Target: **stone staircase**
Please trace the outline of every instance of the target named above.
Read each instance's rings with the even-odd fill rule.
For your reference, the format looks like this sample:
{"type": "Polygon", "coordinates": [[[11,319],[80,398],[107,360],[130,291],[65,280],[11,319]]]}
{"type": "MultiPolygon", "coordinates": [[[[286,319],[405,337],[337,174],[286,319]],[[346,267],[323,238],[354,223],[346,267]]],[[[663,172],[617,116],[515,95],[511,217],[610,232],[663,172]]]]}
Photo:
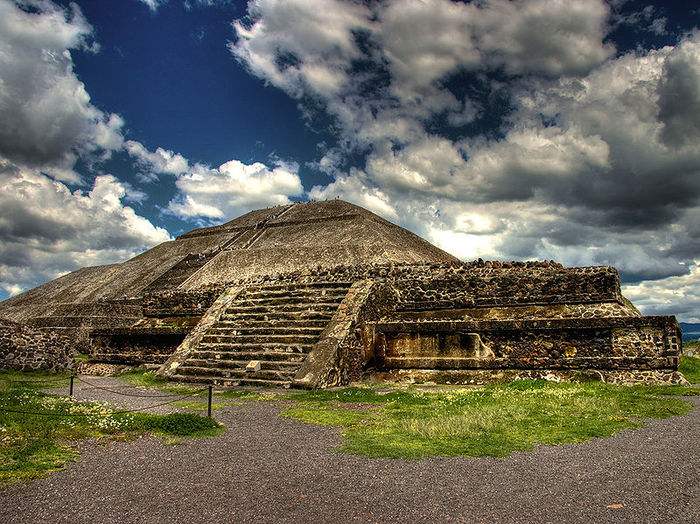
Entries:
{"type": "Polygon", "coordinates": [[[248,385],[288,387],[294,375],[332,317],[351,286],[351,282],[319,282],[306,284],[299,284],[251,286],[242,291],[233,301],[217,321],[205,334],[196,349],[171,378],[191,382],[200,382],[230,385],[248,385]],[[249,364],[258,361],[260,366],[259,370],[246,369],[249,364]]]}

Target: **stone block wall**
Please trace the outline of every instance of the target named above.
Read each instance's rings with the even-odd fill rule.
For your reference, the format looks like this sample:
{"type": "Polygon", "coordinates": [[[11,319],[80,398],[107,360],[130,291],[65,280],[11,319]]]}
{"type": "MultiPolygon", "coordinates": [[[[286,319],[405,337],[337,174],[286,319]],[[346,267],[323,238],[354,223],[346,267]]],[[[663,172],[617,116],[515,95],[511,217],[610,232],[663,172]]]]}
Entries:
{"type": "Polygon", "coordinates": [[[313,388],[323,388],[347,384],[351,381],[361,378],[364,366],[373,356],[373,329],[369,326],[369,321],[375,321],[390,314],[395,308],[396,296],[385,282],[369,280],[360,280],[353,285],[319,339],[295,376],[293,383],[296,387],[313,388]]]}
{"type": "Polygon", "coordinates": [[[126,328],[95,330],[91,333],[90,361],[103,362],[118,364],[163,363],[170,357],[184,339],[191,328],[163,327],[159,328],[126,328]]]}
{"type": "Polygon", "coordinates": [[[552,262],[477,262],[465,263],[339,266],[254,277],[191,291],[177,290],[144,295],[144,320],[128,330],[98,330],[94,331],[92,359],[113,362],[165,362],[195,324],[189,322],[186,330],[177,320],[198,320],[227,289],[240,289],[249,286],[299,284],[318,282],[353,282],[351,291],[297,375],[294,382],[303,387],[326,387],[359,378],[365,365],[375,358],[375,348],[382,347],[377,356],[377,367],[434,369],[677,369],[678,355],[670,336],[677,336],[675,321],[643,317],[622,298],[617,270],[610,267],[567,268],[552,262]],[[180,326],[178,333],[168,331],[167,326],[180,326]],[[375,343],[378,336],[384,345],[375,343]]]}
{"type": "Polygon", "coordinates": [[[89,350],[90,360],[96,362],[119,364],[136,364],[145,363],[162,364],[172,355],[188,334],[198,323],[203,315],[222,293],[221,289],[204,289],[206,290],[184,291],[173,290],[143,295],[143,317],[131,327],[104,328],[91,330],[89,350]]]}
{"type": "Polygon", "coordinates": [[[202,316],[221,294],[224,288],[207,288],[207,289],[188,291],[178,291],[176,290],[144,295],[143,302],[143,307],[144,315],[148,317],[200,316],[202,316]]]}
{"type": "Polygon", "coordinates": [[[243,289],[239,287],[230,289],[220,293],[218,297],[201,318],[197,325],[191,329],[167,359],[164,360],[161,367],[158,371],[158,376],[167,377],[177,373],[177,369],[184,364],[194,351],[196,351],[198,346],[208,331],[216,325],[222,315],[229,306],[238,296],[243,289]]]}
{"type": "Polygon", "coordinates": [[[418,321],[441,320],[523,320],[577,318],[624,317],[637,317],[642,316],[639,312],[618,302],[601,302],[597,303],[571,304],[527,305],[478,307],[460,309],[423,311],[400,311],[395,316],[396,320],[418,321]]]}
{"type": "Polygon", "coordinates": [[[521,321],[381,322],[375,325],[377,364],[379,368],[455,369],[536,369],[567,370],[580,369],[617,370],[677,370],[680,353],[680,331],[674,317],[630,317],[626,318],[569,319],[521,321]]]}
{"type": "Polygon", "coordinates": [[[385,281],[391,284],[397,293],[399,311],[426,311],[533,304],[543,305],[597,303],[622,303],[618,272],[613,267],[596,267],[566,268],[554,262],[489,262],[477,261],[466,263],[452,263],[425,265],[374,265],[340,266],[243,279],[224,286],[205,288],[220,294],[223,288],[235,285],[300,283],[318,281],[342,281],[353,282],[361,280],[385,281]]]}
{"type": "Polygon", "coordinates": [[[21,324],[4,319],[0,319],[0,370],[9,370],[30,371],[39,370],[58,371],[73,370],[75,365],[71,350],[71,344],[68,338],[57,334],[33,329],[21,324]]]}
{"type": "Polygon", "coordinates": [[[428,274],[394,280],[394,284],[399,296],[399,309],[406,311],[423,311],[526,304],[567,304],[622,301],[617,271],[608,267],[566,268],[546,267],[528,267],[518,268],[486,267],[468,268],[460,267],[434,270],[428,274]]]}

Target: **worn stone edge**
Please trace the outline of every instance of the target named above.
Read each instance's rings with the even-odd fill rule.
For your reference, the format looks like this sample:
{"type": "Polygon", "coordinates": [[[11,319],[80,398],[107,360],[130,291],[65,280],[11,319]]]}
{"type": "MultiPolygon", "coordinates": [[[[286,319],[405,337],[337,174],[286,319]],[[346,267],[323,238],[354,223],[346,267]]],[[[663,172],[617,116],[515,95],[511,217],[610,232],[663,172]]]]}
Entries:
{"type": "Polygon", "coordinates": [[[591,381],[617,385],[632,385],[643,384],[692,386],[680,371],[669,369],[647,370],[613,370],[591,369],[568,370],[554,369],[509,369],[467,369],[459,370],[451,369],[439,370],[417,369],[394,369],[372,373],[370,380],[376,382],[389,381],[416,384],[477,385],[500,383],[505,383],[518,380],[545,380],[549,382],[591,381]]]}
{"type": "Polygon", "coordinates": [[[220,295],[204,314],[200,321],[185,338],[172,355],[163,364],[156,373],[156,375],[167,378],[176,373],[178,367],[184,363],[196,349],[204,336],[208,331],[220,318],[223,313],[230,304],[241,292],[244,288],[240,286],[230,288],[220,295]]]}
{"type": "Polygon", "coordinates": [[[339,361],[342,358],[340,354],[345,341],[356,326],[356,320],[363,306],[370,296],[375,282],[371,280],[360,280],[353,284],[330,321],[295,375],[292,381],[294,387],[313,389],[327,386],[328,377],[338,366],[339,361]]]}

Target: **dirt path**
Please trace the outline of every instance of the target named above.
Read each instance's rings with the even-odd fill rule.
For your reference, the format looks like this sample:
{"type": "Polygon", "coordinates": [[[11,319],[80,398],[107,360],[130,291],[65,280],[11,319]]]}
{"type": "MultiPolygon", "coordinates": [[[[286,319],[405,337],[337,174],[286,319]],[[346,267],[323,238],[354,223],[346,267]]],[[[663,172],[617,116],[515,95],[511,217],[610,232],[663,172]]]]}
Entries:
{"type": "MultiPolygon", "coordinates": [[[[84,523],[141,522],[296,522],[300,523],[397,522],[700,522],[700,409],[695,409],[687,415],[649,422],[644,428],[588,443],[536,448],[533,452],[517,452],[506,458],[437,458],[418,461],[366,458],[334,452],[341,441],[338,429],[308,425],[277,416],[282,407],[270,402],[232,404],[214,414],[229,429],[217,438],[190,440],[175,446],[166,446],[155,436],[103,446],[91,441],[81,442],[81,460],[62,471],[28,485],[13,486],[0,491],[0,522],[35,523],[60,522],[84,523]]],[[[700,397],[691,400],[700,408],[700,397]]]]}

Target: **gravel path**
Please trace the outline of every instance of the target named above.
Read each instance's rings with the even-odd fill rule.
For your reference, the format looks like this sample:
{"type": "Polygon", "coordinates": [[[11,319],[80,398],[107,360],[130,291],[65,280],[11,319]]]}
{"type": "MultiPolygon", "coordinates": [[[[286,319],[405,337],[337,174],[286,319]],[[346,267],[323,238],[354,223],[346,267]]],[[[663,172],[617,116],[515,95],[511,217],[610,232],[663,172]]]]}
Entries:
{"type": "Polygon", "coordinates": [[[417,461],[366,458],[334,452],[341,441],[338,429],[310,425],[277,416],[282,407],[272,402],[232,404],[214,414],[229,429],[217,438],[187,440],[176,446],[165,446],[160,438],[144,437],[132,442],[100,445],[93,441],[81,441],[81,461],[42,480],[0,490],[0,522],[35,523],[60,522],[84,523],[141,522],[283,522],[312,523],[381,522],[700,522],[700,409],[700,398],[694,397],[695,410],[686,415],[663,420],[651,420],[644,428],[585,443],[537,448],[531,452],[516,452],[505,458],[436,458],[417,461]]]}

